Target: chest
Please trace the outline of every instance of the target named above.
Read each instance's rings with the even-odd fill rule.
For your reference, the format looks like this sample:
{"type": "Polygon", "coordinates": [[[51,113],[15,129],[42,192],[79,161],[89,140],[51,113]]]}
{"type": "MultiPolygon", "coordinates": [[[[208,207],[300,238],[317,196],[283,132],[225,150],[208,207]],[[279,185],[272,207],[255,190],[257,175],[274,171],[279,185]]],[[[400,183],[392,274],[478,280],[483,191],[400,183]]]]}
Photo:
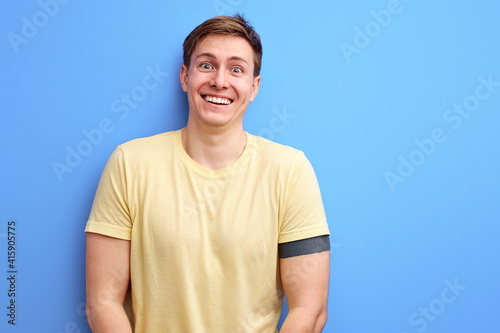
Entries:
{"type": "Polygon", "coordinates": [[[228,252],[237,256],[249,256],[257,260],[276,250],[280,218],[280,203],[282,199],[277,181],[271,177],[249,173],[226,174],[215,178],[202,177],[194,173],[168,172],[152,175],[143,180],[131,210],[134,222],[133,231],[159,253],[191,253],[198,251],[200,256],[210,253],[217,257],[227,257],[228,252]]]}

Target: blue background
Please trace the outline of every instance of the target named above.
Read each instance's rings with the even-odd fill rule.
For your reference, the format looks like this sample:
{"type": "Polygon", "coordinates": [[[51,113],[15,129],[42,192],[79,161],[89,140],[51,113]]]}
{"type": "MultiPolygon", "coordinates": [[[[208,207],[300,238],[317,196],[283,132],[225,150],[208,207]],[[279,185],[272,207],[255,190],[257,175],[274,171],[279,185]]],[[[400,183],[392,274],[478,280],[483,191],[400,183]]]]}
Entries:
{"type": "Polygon", "coordinates": [[[183,127],[187,118],[187,101],[178,81],[183,40],[194,27],[206,19],[221,14],[245,13],[260,33],[264,48],[261,91],[246,113],[245,130],[303,150],[314,165],[319,180],[332,236],[331,280],[328,321],[323,332],[499,332],[499,280],[500,162],[500,72],[499,3],[495,1],[306,1],[223,0],[191,1],[41,1],[4,1],[0,6],[1,89],[0,242],[0,304],[1,332],[90,332],[84,313],[85,292],[84,265],[85,237],[83,231],[102,169],[113,148],[125,141],[183,127]],[[17,221],[16,327],[7,324],[7,221],[17,221]],[[161,72],[154,90],[140,88],[149,70],[161,72]],[[115,113],[123,95],[134,93],[138,103],[115,113]],[[104,121],[107,132],[90,144],[84,132],[94,133],[104,121]],[[86,153],[81,159],[65,160],[72,149],[86,153]],[[67,165],[57,172],[53,165],[67,165]]]}

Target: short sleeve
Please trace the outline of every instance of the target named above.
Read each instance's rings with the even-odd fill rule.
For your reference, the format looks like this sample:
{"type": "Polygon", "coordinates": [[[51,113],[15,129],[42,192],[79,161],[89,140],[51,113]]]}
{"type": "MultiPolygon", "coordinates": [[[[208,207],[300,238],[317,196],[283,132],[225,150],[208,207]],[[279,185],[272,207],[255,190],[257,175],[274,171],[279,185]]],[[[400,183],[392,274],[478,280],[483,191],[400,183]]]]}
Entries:
{"type": "Polygon", "coordinates": [[[127,240],[131,239],[132,222],[129,211],[127,196],[127,177],[123,151],[119,146],[111,155],[105,167],[101,176],[94,200],[90,215],[84,232],[90,232],[127,240]]]}
{"type": "Polygon", "coordinates": [[[280,226],[280,231],[278,243],[284,243],[319,236],[330,235],[325,214],[320,190],[316,176],[312,166],[302,152],[295,162],[291,172],[291,176],[287,190],[288,192],[285,202],[285,210],[282,222],[280,226]]]}

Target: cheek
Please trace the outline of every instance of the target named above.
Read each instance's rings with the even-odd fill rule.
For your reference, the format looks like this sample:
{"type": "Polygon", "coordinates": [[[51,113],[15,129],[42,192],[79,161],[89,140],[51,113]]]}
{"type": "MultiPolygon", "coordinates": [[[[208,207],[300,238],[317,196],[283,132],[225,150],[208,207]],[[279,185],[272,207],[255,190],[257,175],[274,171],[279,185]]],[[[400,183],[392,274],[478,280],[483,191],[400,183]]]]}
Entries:
{"type": "Polygon", "coordinates": [[[235,87],[239,93],[240,95],[244,95],[246,97],[251,97],[251,95],[254,89],[253,88],[253,82],[249,81],[244,81],[246,82],[238,82],[238,85],[236,86],[235,87]]]}
{"type": "Polygon", "coordinates": [[[194,73],[188,77],[188,84],[190,88],[197,89],[204,85],[208,85],[210,81],[211,80],[209,75],[204,73],[194,73]]]}
{"type": "Polygon", "coordinates": [[[195,94],[199,87],[199,85],[195,77],[189,77],[187,83],[187,91],[191,93],[191,94],[195,94]]]}

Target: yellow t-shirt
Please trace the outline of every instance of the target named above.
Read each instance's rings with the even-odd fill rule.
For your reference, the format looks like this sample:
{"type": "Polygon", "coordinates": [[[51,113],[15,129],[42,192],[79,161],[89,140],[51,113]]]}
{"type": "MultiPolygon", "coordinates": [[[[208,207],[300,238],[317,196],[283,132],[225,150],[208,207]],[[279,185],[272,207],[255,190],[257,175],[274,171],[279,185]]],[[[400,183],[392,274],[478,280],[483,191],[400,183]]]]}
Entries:
{"type": "Polygon", "coordinates": [[[210,170],[193,161],[182,147],[180,130],[131,141],[119,146],[111,156],[103,172],[85,231],[102,234],[131,241],[131,267],[132,301],[136,333],[173,332],[220,333],[253,332],[258,333],[275,332],[283,302],[283,292],[279,271],[278,244],[307,238],[329,234],[318,184],[312,167],[302,152],[247,133],[247,143],[244,151],[235,163],[220,170],[210,170]]]}

